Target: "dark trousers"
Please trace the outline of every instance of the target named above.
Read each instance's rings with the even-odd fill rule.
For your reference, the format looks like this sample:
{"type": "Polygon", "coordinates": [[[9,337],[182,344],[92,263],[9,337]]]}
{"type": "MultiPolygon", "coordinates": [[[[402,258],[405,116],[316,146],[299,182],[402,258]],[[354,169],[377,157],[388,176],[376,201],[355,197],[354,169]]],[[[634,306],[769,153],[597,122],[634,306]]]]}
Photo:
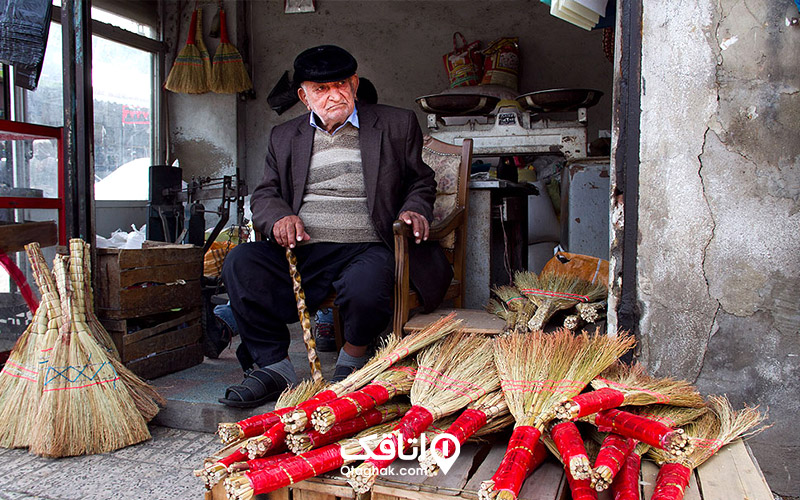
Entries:
{"type": "MultiPolygon", "coordinates": [[[[394,261],[393,254],[385,245],[378,243],[341,244],[335,243],[315,243],[294,248],[309,313],[313,313],[332,290],[336,292],[336,304],[343,322],[345,341],[357,346],[367,345],[388,326],[393,311],[394,261]]],[[[285,249],[271,242],[260,241],[238,245],[226,257],[222,273],[239,333],[252,361],[261,367],[277,362],[287,356],[290,339],[287,325],[299,321],[285,249]]]]}

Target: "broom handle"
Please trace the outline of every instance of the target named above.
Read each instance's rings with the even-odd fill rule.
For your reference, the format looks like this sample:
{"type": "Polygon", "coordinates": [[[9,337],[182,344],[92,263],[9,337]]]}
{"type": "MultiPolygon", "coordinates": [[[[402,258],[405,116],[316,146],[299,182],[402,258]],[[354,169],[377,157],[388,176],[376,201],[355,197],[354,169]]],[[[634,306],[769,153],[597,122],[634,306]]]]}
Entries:
{"type": "Polygon", "coordinates": [[[286,248],[286,255],[293,284],[293,289],[296,301],[300,323],[303,330],[303,338],[307,351],[307,355],[313,380],[317,381],[323,379],[320,362],[316,352],[316,344],[312,333],[310,317],[305,300],[305,295],[301,285],[301,279],[300,274],[297,269],[297,262],[296,257],[290,248],[286,248]]]}

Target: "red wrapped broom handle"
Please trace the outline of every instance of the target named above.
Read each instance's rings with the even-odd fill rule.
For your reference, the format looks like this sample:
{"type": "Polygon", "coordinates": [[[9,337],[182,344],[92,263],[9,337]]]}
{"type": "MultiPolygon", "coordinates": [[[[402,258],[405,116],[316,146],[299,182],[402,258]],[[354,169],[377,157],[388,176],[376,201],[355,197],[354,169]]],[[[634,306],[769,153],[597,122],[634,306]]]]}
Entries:
{"type": "Polygon", "coordinates": [[[338,468],[344,464],[340,445],[332,444],[283,461],[267,469],[245,473],[251,483],[254,494],[265,494],[338,468]]]}
{"type": "Polygon", "coordinates": [[[191,17],[190,26],[187,40],[186,45],[195,45],[196,26],[197,14],[197,10],[194,10],[191,17]]]}
{"type": "Polygon", "coordinates": [[[287,460],[296,456],[290,452],[287,452],[269,457],[253,459],[246,462],[248,466],[248,471],[257,471],[269,468],[282,461],[287,460]]]}
{"type": "Polygon", "coordinates": [[[317,431],[308,431],[308,437],[314,448],[338,441],[342,439],[353,435],[372,426],[382,423],[385,417],[384,412],[379,409],[371,409],[352,419],[338,423],[331,428],[328,432],[324,433],[317,431]]]}
{"type": "Polygon", "coordinates": [[[591,481],[588,479],[580,479],[582,480],[575,479],[568,469],[564,471],[570,488],[571,494],[573,500],[597,500],[598,496],[597,492],[591,485],[591,481]]]}
{"type": "Polygon", "coordinates": [[[641,467],[641,456],[634,451],[628,455],[621,470],[615,477],[611,486],[611,490],[614,500],[640,500],[640,492],[639,479],[641,467]]]}
{"type": "Polygon", "coordinates": [[[691,474],[691,469],[679,463],[665,463],[660,469],[656,481],[656,485],[651,500],[681,500],[684,496],[687,485],[688,486],[691,474]]]}
{"type": "Polygon", "coordinates": [[[352,392],[334,400],[327,402],[324,406],[328,407],[336,417],[336,421],[340,422],[352,419],[364,411],[386,402],[392,397],[389,392],[384,386],[377,384],[369,384],[358,391],[352,392]]]}
{"type": "MultiPolygon", "coordinates": [[[[487,416],[484,412],[474,409],[467,409],[449,426],[446,432],[452,435],[458,440],[459,444],[464,444],[464,442],[487,423],[487,416]]],[[[449,458],[456,450],[448,448],[448,453],[445,453],[444,447],[449,441],[442,439],[437,442],[435,448],[439,455],[445,458],[449,458]]]]}
{"type": "Polygon", "coordinates": [[[666,439],[676,431],[661,423],[650,419],[619,410],[611,409],[598,412],[595,418],[595,424],[601,432],[611,432],[635,439],[657,448],[662,449],[666,448],[666,439]]]}
{"type": "MultiPolygon", "coordinates": [[[[575,461],[579,461],[588,464],[588,455],[586,451],[584,442],[574,422],[568,421],[558,423],[551,428],[550,433],[562,458],[565,467],[571,471],[573,475],[585,480],[586,476],[582,477],[577,473],[576,467],[580,465],[575,461]]],[[[588,475],[589,471],[579,471],[588,475]]]]}
{"type": "Polygon", "coordinates": [[[525,479],[533,469],[535,452],[541,433],[538,429],[532,426],[516,426],[508,443],[507,450],[496,472],[491,479],[494,484],[493,488],[495,492],[506,490],[512,492],[515,498],[518,494],[525,479]]]}
{"type": "Polygon", "coordinates": [[[430,426],[433,421],[433,416],[430,411],[420,406],[414,405],[409,410],[392,430],[390,435],[383,439],[376,448],[376,452],[386,457],[382,459],[369,458],[365,463],[369,463],[381,470],[390,465],[397,459],[400,452],[408,447],[409,441],[417,437],[430,426]]]}
{"type": "Polygon", "coordinates": [[[616,408],[624,404],[625,396],[621,391],[609,388],[601,388],[601,389],[585,393],[578,395],[571,399],[571,402],[578,407],[577,415],[573,415],[572,419],[578,418],[595,413],[602,410],[616,408]]]}
{"type": "Polygon", "coordinates": [[[272,412],[253,416],[238,422],[243,434],[244,439],[245,438],[253,437],[263,433],[271,427],[280,422],[280,417],[285,414],[287,414],[294,410],[294,407],[290,406],[285,408],[277,409],[272,412]]]}

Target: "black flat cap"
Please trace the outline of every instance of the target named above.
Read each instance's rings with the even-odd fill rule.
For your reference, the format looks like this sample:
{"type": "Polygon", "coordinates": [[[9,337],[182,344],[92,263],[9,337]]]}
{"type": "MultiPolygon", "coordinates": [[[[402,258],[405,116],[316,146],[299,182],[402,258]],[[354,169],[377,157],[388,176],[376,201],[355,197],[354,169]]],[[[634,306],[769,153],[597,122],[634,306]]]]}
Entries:
{"type": "Polygon", "coordinates": [[[298,86],[305,81],[324,83],[343,80],[355,74],[357,67],[357,63],[354,57],[347,51],[337,46],[331,45],[323,45],[308,49],[299,54],[294,61],[294,83],[298,86]]]}

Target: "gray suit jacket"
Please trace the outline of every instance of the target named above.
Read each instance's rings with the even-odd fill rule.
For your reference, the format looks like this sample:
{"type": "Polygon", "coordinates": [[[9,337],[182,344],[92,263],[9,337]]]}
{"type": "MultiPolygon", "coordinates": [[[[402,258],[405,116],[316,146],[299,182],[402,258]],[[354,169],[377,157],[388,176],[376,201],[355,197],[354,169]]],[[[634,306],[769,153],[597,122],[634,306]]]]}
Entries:
{"type": "MultiPolygon", "coordinates": [[[[393,249],[392,224],[400,213],[407,210],[418,212],[431,221],[436,189],[434,173],[421,159],[422,135],[415,114],[411,111],[383,105],[358,103],[359,133],[367,203],[376,230],[386,245],[393,249]]],[[[286,216],[295,215],[299,212],[307,179],[315,129],[309,125],[309,115],[305,114],[273,128],[270,139],[263,179],[253,192],[251,203],[255,228],[263,234],[270,235],[274,223],[286,216]]],[[[452,278],[452,269],[437,241],[410,245],[410,277],[412,284],[419,293],[426,310],[430,310],[439,305],[452,278]]]]}

